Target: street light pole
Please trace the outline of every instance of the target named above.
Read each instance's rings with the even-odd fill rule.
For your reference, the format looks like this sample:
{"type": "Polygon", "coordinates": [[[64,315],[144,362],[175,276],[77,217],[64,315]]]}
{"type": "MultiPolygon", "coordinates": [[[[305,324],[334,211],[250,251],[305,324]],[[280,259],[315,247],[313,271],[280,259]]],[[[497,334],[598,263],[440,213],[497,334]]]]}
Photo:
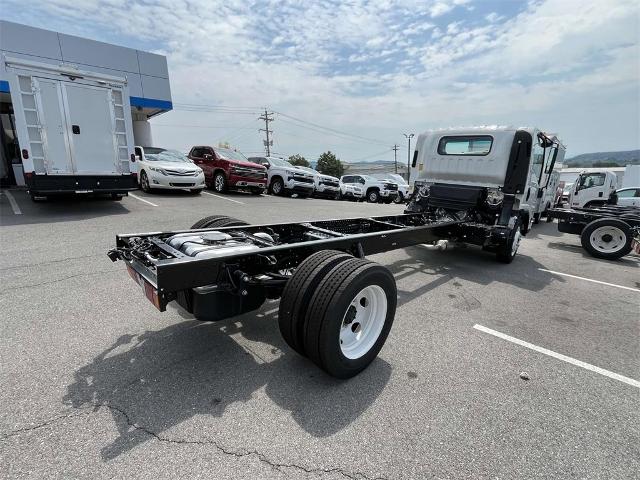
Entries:
{"type": "Polygon", "coordinates": [[[407,163],[407,182],[409,182],[410,174],[410,165],[411,145],[411,138],[415,137],[414,136],[414,132],[409,134],[405,133],[403,135],[407,138],[408,142],[407,163]]]}

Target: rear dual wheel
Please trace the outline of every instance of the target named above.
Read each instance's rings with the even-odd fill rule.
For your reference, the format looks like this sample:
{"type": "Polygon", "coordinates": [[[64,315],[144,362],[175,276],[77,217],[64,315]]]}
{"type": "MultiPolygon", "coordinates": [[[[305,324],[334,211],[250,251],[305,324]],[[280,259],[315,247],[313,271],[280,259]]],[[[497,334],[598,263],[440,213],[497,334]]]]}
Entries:
{"type": "Polygon", "coordinates": [[[631,227],[625,222],[621,220],[613,218],[601,218],[593,221],[586,226],[581,233],[581,243],[584,249],[594,257],[611,260],[620,258],[630,253],[632,246],[632,236],[631,227]]]}
{"type": "Polygon", "coordinates": [[[388,269],[378,264],[335,251],[321,251],[303,261],[287,284],[281,299],[279,313],[279,326],[285,341],[297,352],[308,357],[321,368],[334,377],[343,378],[353,377],[366,368],[375,358],[385,342],[393,322],[397,301],[397,292],[394,277],[388,269]]]}
{"type": "Polygon", "coordinates": [[[205,217],[199,220],[191,226],[191,229],[215,228],[220,227],[218,228],[233,226],[243,226],[249,224],[245,222],[231,217],[219,215],[215,215],[211,216],[205,217]]]}

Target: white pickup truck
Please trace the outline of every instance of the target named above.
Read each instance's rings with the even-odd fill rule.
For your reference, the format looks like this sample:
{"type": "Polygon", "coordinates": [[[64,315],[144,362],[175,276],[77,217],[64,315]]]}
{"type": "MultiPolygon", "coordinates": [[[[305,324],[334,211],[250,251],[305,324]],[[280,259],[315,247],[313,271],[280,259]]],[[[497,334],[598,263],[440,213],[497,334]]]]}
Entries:
{"type": "Polygon", "coordinates": [[[248,161],[262,165],[267,168],[269,192],[275,195],[285,196],[289,196],[295,193],[300,198],[306,198],[313,194],[315,186],[314,178],[313,174],[293,165],[284,159],[264,156],[266,157],[249,157],[248,161]]]}
{"type": "Polygon", "coordinates": [[[358,199],[362,198],[366,199],[369,203],[377,203],[381,201],[385,203],[390,203],[394,201],[398,195],[398,187],[397,183],[392,182],[385,180],[380,180],[369,175],[343,175],[340,180],[342,196],[347,197],[351,195],[358,199]],[[347,185],[352,185],[359,188],[347,188],[347,185]]]}
{"type": "Polygon", "coordinates": [[[339,178],[321,173],[309,167],[299,166],[299,168],[312,174],[314,178],[314,189],[313,196],[331,199],[338,199],[340,196],[339,178]]]}

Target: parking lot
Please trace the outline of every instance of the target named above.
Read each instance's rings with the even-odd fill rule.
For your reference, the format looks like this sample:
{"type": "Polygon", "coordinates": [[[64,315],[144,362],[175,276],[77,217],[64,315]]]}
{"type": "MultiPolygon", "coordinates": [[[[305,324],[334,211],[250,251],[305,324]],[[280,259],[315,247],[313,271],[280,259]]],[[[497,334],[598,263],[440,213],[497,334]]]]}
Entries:
{"type": "Polygon", "coordinates": [[[634,478],[640,470],[640,315],[640,257],[631,255],[614,262],[592,259],[581,248],[578,236],[558,233],[556,223],[537,224],[521,245],[519,255],[511,265],[497,263],[494,256],[474,247],[438,251],[422,245],[368,257],[390,268],[397,280],[399,300],[394,326],[382,352],[366,371],[349,381],[333,380],[286,346],[277,329],[277,301],[268,301],[259,311],[216,324],[181,317],[175,309],[160,314],[144,297],[121,263],[110,263],[105,252],[114,245],[115,234],[187,228],[201,217],[218,213],[261,223],[402,213],[403,206],[264,196],[172,193],[154,195],[137,192],[119,202],[97,199],[32,202],[23,190],[0,194],[2,241],[0,303],[3,314],[0,345],[1,378],[0,475],[6,478],[310,478],[343,479],[488,478],[634,478]]]}

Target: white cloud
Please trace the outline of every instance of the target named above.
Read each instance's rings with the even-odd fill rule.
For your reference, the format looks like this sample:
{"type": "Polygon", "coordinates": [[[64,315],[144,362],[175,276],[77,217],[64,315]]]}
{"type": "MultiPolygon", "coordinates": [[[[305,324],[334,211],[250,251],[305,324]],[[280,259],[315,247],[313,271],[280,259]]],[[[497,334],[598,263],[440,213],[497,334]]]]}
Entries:
{"type": "MultiPolygon", "coordinates": [[[[348,4],[329,2],[274,1],[254,5],[238,0],[157,0],[151,5],[120,1],[52,1],[20,7],[26,20],[41,18],[46,29],[50,18],[63,31],[93,37],[106,30],[140,38],[168,55],[174,102],[268,107],[321,124],[392,144],[403,140],[399,132],[460,124],[535,124],[560,133],[570,145],[570,153],[639,147],[639,6],[632,0],[586,2],[574,0],[548,0],[532,3],[515,18],[508,18],[499,11],[483,14],[472,23],[467,12],[474,5],[466,1],[356,0],[348,4]]],[[[356,158],[381,150],[380,145],[369,145],[294,127],[282,118],[273,123],[277,147],[287,153],[317,154],[330,147],[345,159],[356,158]]],[[[254,151],[261,149],[257,120],[246,130],[230,128],[252,122],[251,117],[174,111],[159,117],[153,122],[220,125],[228,121],[230,136],[243,150],[254,151]]],[[[224,130],[161,128],[155,129],[156,142],[184,149],[191,144],[217,140],[224,130]]]]}

